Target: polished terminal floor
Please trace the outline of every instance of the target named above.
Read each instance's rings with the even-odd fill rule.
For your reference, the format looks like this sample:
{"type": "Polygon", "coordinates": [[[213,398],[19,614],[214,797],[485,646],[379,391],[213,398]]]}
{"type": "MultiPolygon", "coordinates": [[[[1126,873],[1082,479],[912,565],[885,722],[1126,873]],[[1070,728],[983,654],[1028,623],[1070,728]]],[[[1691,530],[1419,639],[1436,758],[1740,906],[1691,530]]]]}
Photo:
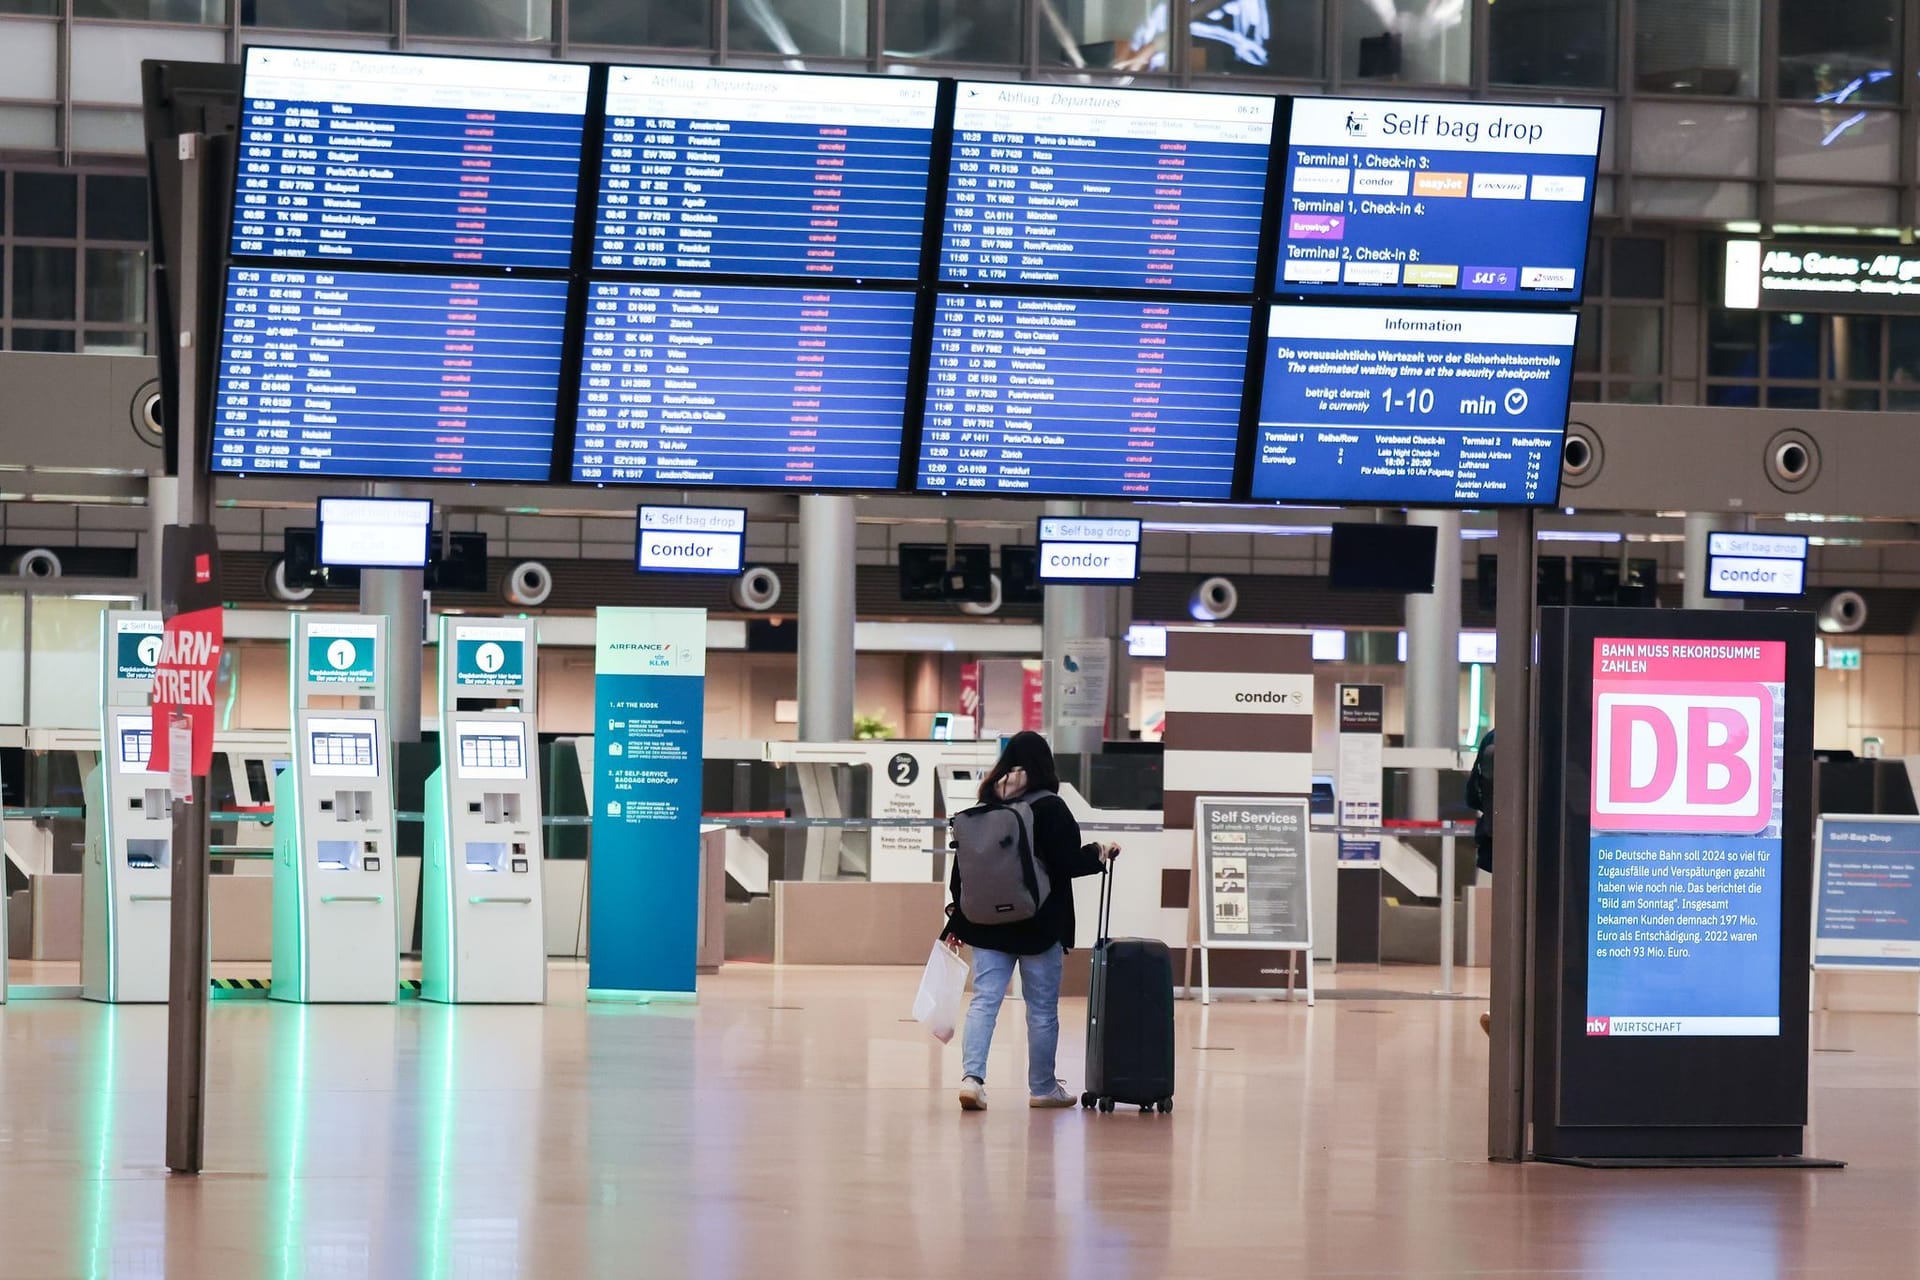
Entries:
{"type": "MultiPolygon", "coordinates": [[[[162,1169],[165,1011],[36,999],[0,1006],[0,1277],[871,1277],[1060,1278],[1478,1276],[1744,1277],[1914,1275],[1920,1243],[1920,1018],[1882,1015],[1820,1016],[1815,1026],[1813,1149],[1852,1162],[1844,1172],[1596,1172],[1484,1162],[1484,1003],[1393,998],[1432,987],[1433,970],[1356,968],[1328,978],[1350,997],[1305,1004],[1181,1004],[1178,1108],[1171,1117],[1027,1111],[1022,1097],[1024,1028],[1014,1005],[1003,1016],[986,1115],[962,1116],[953,1100],[958,1058],[905,1019],[918,972],[731,967],[703,984],[698,1007],[584,1006],[582,969],[556,965],[547,1008],[292,1007],[247,1000],[213,1005],[207,1174],[171,1179],[162,1169]]],[[[1062,1073],[1079,1084],[1084,1003],[1064,1001],[1062,1073]]]]}

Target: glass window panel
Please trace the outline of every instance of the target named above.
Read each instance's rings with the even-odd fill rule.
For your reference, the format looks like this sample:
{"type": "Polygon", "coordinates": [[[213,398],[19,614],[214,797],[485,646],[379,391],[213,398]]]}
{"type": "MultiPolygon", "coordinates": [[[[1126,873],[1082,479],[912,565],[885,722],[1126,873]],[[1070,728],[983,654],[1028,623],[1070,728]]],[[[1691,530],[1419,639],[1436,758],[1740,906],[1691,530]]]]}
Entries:
{"type": "Polygon", "coordinates": [[[1714,220],[1753,219],[1756,211],[1756,194],[1752,185],[1744,182],[1710,182],[1649,179],[1636,180],[1632,189],[1633,212],[1643,216],[1714,220]]]}
{"type": "MultiPolygon", "coordinates": [[[[4,36],[0,38],[0,84],[5,84],[4,96],[17,99],[56,100],[59,96],[57,79],[60,62],[58,47],[59,28],[56,24],[34,23],[9,23],[2,29],[4,36]]],[[[43,9],[10,7],[7,0],[0,0],[0,13],[39,12],[51,13],[59,11],[56,4],[43,9]]]]}
{"type": "Polygon", "coordinates": [[[1636,172],[1657,174],[1749,176],[1755,172],[1759,114],[1754,108],[1726,104],[1641,101],[1633,107],[1632,167],[1636,172]]]}
{"type": "Polygon", "coordinates": [[[1592,403],[1597,402],[1601,399],[1599,383],[1591,380],[1577,380],[1572,384],[1571,397],[1573,401],[1584,403],[1592,403]]]}
{"type": "Polygon", "coordinates": [[[1891,411],[1909,411],[1920,410],[1920,391],[1911,391],[1892,390],[1886,394],[1886,408],[1891,411]]]}
{"type": "Polygon", "coordinates": [[[1612,272],[1610,279],[1610,293],[1612,297],[1658,299],[1666,297],[1665,272],[1666,248],[1664,241],[1652,237],[1615,237],[1611,242],[1612,272]]]}
{"type": "Polygon", "coordinates": [[[1613,58],[1615,21],[1612,0],[1505,0],[1489,6],[1490,82],[1503,85],[1611,88],[1614,80],[1613,58]]]}
{"type": "Polygon", "coordinates": [[[77,180],[73,173],[22,171],[15,174],[13,234],[17,236],[72,239],[76,237],[77,217],[77,180]]]}
{"type": "Polygon", "coordinates": [[[1471,61],[1469,19],[1470,5],[1444,0],[1342,0],[1342,73],[1350,80],[1395,81],[1423,84],[1466,84],[1469,78],[1471,61]]]}
{"type": "Polygon", "coordinates": [[[1657,375],[1663,372],[1663,310],[1657,307],[1615,306],[1608,308],[1608,372],[1612,374],[1657,375]]]}
{"type": "Polygon", "coordinates": [[[679,48],[706,48],[711,46],[710,6],[707,0],[649,0],[645,4],[628,0],[571,0],[569,7],[569,38],[573,43],[679,48]]]}
{"type": "Polygon", "coordinates": [[[32,106],[0,106],[0,145],[25,150],[52,151],[56,146],[57,108],[32,106]]]}
{"type": "Polygon", "coordinates": [[[1190,64],[1195,74],[1238,74],[1309,79],[1320,78],[1323,19],[1322,0],[1200,0],[1189,23],[1191,48],[1190,64]]]}
{"type": "Polygon", "coordinates": [[[1639,381],[1634,382],[1613,382],[1607,386],[1607,400],[1617,403],[1648,404],[1663,404],[1664,387],[1659,381],[1639,381]]]}
{"type": "Polygon", "coordinates": [[[1874,388],[1848,387],[1831,387],[1826,389],[1823,397],[1826,408],[1853,411],[1878,411],[1881,406],[1881,392],[1874,388]]]}
{"type": "Polygon", "coordinates": [[[1598,372],[1601,360],[1602,308],[1598,303],[1590,303],[1580,309],[1577,330],[1575,358],[1575,371],[1580,372],[1598,372]]]}
{"type": "MultiPolygon", "coordinates": [[[[241,21],[244,26],[379,33],[392,31],[393,19],[391,0],[241,0],[241,21]]],[[[643,8],[658,7],[651,3],[643,8]]]]}
{"type": "Polygon", "coordinates": [[[1887,320],[1888,380],[1897,384],[1905,383],[1920,384],[1920,317],[1892,317],[1887,320]]]}
{"type": "Polygon", "coordinates": [[[885,0],[885,53],[891,60],[1015,64],[1021,61],[1021,0],[885,0]]]}
{"type": "Polygon", "coordinates": [[[516,43],[549,41],[552,35],[552,7],[548,0],[408,0],[406,10],[409,33],[427,36],[448,36],[516,43]]]}
{"type": "Polygon", "coordinates": [[[1820,407],[1820,390],[1816,387],[1771,386],[1766,389],[1765,406],[1771,409],[1816,409],[1820,407]]]}
{"type": "Polygon", "coordinates": [[[1811,109],[1786,107],[1776,112],[1776,170],[1781,177],[1859,182],[1895,181],[1899,138],[1898,112],[1857,110],[1847,107],[1811,109]]]}
{"type": "Polygon", "coordinates": [[[226,0],[74,0],[75,17],[142,22],[162,22],[219,25],[227,22],[226,0]]]}
{"type": "Polygon", "coordinates": [[[1645,92],[1751,97],[1757,94],[1760,47],[1760,0],[1634,0],[1636,87],[1645,92]]]}
{"type": "Polygon", "coordinates": [[[1760,315],[1754,312],[1731,312],[1717,310],[1710,312],[1708,330],[1707,374],[1716,377],[1753,377],[1759,374],[1759,349],[1760,315]]]}
{"type": "Polygon", "coordinates": [[[74,150],[80,152],[106,154],[140,154],[144,152],[144,133],[141,113],[137,110],[99,109],[76,107],[73,113],[71,139],[74,150]]]}
{"type": "Polygon", "coordinates": [[[82,351],[92,354],[128,355],[143,355],[148,353],[148,342],[146,331],[89,331],[83,335],[82,351]]]}
{"type": "Polygon", "coordinates": [[[148,191],[145,177],[129,175],[90,174],[86,180],[85,211],[86,234],[89,239],[146,242],[148,238],[148,191]]]}
{"type": "Polygon", "coordinates": [[[17,351],[51,353],[74,353],[76,349],[76,333],[72,330],[50,330],[23,328],[17,326],[12,329],[10,348],[17,351]]]}
{"type": "MultiPolygon", "coordinates": [[[[221,62],[226,61],[226,33],[216,30],[172,30],[133,26],[78,25],[72,29],[72,96],[76,101],[137,107],[141,99],[140,65],[146,59],[221,62]]],[[[224,22],[225,6],[217,0],[209,6],[207,22],[224,22]]],[[[183,16],[180,21],[201,21],[183,16]]]]}
{"type": "Polygon", "coordinates": [[[792,56],[865,57],[868,43],[867,0],[732,0],[728,7],[728,32],[730,48],[743,53],[771,53],[792,56]]]}
{"type": "Polygon", "coordinates": [[[88,249],[86,253],[85,318],[89,322],[133,326],[145,324],[147,315],[147,253],[142,250],[112,249],[88,249]]]}
{"type": "Polygon", "coordinates": [[[1847,382],[1878,382],[1881,378],[1880,358],[1881,354],[1882,318],[1874,316],[1836,315],[1829,318],[1829,365],[1827,376],[1833,380],[1847,382]]]}
{"type": "Polygon", "coordinates": [[[77,255],[73,248],[16,245],[13,250],[13,275],[11,283],[12,316],[16,321],[26,319],[71,321],[75,319],[77,255]]]}
{"type": "Polygon", "coordinates": [[[1815,379],[1819,377],[1820,318],[1802,313],[1769,313],[1766,317],[1767,349],[1766,376],[1770,379],[1815,379]]]}
{"type": "Polygon", "coordinates": [[[1782,98],[1846,103],[1899,101],[1899,84],[1897,73],[1900,43],[1900,0],[1824,0],[1816,4],[1803,0],[1779,5],[1779,93],[1782,98]]]}
{"type": "Polygon", "coordinates": [[[59,0],[0,0],[0,14],[47,16],[59,14],[61,7],[59,0]]]}
{"type": "Polygon", "coordinates": [[[1039,8],[1040,63],[1043,68],[1118,69],[1139,72],[1166,68],[1168,60],[1168,7],[1164,0],[1118,0],[1108,5],[1096,0],[1032,0],[1039,8]]]}
{"type": "Polygon", "coordinates": [[[1774,213],[1776,220],[1812,226],[1885,228],[1898,225],[1897,196],[1893,190],[1826,185],[1821,186],[1780,183],[1775,186],[1774,213]]]}
{"type": "Polygon", "coordinates": [[[1590,297],[1603,295],[1605,291],[1603,287],[1604,247],[1607,242],[1598,236],[1593,236],[1589,239],[1584,278],[1585,294],[1590,297]]]}
{"type": "Polygon", "coordinates": [[[1712,406],[1755,407],[1758,403],[1758,389],[1750,385],[1740,385],[1710,384],[1706,390],[1706,403],[1712,406]]]}

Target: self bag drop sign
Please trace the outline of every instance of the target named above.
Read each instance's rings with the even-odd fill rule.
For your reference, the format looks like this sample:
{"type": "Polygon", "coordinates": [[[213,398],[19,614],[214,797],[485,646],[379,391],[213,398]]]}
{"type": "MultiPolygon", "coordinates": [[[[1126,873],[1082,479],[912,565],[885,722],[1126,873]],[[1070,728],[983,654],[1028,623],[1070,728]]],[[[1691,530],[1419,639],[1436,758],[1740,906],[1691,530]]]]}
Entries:
{"type": "Polygon", "coordinates": [[[1586,1032],[1590,1036],[1779,1035],[1779,950],[1781,919],[1784,642],[1600,638],[1594,649],[1592,786],[1590,818],[1592,867],[1586,1032]]]}

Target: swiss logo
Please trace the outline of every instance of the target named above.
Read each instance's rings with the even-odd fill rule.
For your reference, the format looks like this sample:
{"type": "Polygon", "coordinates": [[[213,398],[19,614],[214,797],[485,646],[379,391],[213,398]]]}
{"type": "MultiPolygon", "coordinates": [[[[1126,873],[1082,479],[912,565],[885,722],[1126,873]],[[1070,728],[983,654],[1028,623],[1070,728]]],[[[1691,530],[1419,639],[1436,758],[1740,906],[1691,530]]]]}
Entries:
{"type": "Polygon", "coordinates": [[[1771,690],[1763,684],[1720,683],[1707,693],[1696,687],[1657,683],[1613,685],[1595,683],[1592,826],[1595,831],[1760,833],[1770,824],[1775,710],[1771,690]]]}

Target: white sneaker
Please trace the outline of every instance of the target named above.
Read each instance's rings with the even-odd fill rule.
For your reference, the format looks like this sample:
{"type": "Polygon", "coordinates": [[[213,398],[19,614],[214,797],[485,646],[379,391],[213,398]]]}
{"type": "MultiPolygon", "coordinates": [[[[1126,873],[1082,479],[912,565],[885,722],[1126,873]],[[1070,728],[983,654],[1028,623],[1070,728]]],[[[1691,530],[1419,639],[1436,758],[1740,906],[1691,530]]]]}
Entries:
{"type": "Polygon", "coordinates": [[[1029,1107],[1036,1109],[1059,1109],[1070,1108],[1078,1105],[1079,1099],[1068,1090],[1064,1082],[1056,1081],[1054,1087],[1049,1093],[1029,1097],[1029,1107]]]}
{"type": "Polygon", "coordinates": [[[987,1100],[983,1082],[971,1077],[966,1077],[963,1081],[958,1095],[962,1111],[975,1112],[987,1110],[987,1100]]]}

